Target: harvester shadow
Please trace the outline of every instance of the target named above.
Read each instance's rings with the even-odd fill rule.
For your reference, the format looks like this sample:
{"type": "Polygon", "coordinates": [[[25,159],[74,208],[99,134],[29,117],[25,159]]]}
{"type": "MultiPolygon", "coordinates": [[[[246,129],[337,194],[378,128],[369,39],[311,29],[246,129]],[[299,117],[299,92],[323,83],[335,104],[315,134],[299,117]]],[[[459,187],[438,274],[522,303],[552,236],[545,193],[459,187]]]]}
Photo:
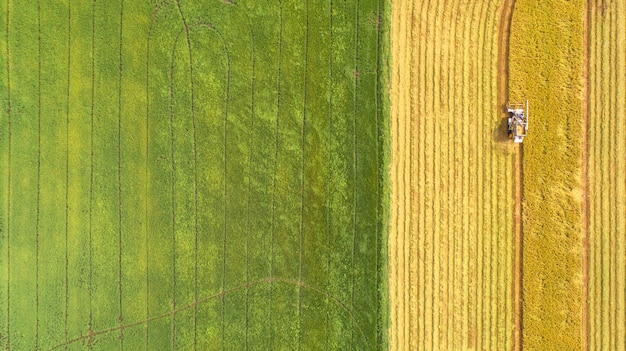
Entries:
{"type": "Polygon", "coordinates": [[[510,143],[508,128],[508,116],[503,113],[494,126],[493,133],[493,138],[496,143],[510,143]]]}

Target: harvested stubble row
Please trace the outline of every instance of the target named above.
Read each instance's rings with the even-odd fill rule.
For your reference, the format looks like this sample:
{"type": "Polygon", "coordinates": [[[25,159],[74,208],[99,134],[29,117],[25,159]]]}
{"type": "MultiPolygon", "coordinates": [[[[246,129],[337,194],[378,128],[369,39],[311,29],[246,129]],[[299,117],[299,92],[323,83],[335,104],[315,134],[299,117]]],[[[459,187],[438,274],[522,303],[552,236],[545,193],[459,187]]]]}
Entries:
{"type": "Polygon", "coordinates": [[[624,24],[626,0],[609,1],[590,1],[589,8],[589,108],[588,131],[588,191],[589,283],[588,287],[589,305],[589,350],[626,350],[626,342],[626,163],[625,119],[626,113],[626,28],[624,24]]]}
{"type": "Polygon", "coordinates": [[[515,150],[508,142],[497,95],[498,28],[502,9],[501,1],[449,1],[423,0],[411,2],[393,1],[392,7],[391,134],[392,150],[389,254],[390,264],[390,348],[394,350],[482,349],[506,350],[512,346],[513,182],[513,158],[515,150]]]}

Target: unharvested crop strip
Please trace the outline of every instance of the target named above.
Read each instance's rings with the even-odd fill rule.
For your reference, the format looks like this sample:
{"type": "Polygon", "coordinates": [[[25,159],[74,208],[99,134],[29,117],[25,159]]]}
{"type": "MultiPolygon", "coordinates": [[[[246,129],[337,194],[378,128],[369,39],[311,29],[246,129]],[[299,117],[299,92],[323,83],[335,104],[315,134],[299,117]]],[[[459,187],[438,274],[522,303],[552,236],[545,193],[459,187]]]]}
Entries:
{"type": "Polygon", "coordinates": [[[69,262],[68,258],[69,254],[68,228],[69,218],[69,204],[68,200],[69,196],[69,191],[68,187],[69,183],[69,108],[70,104],[71,62],[71,0],[70,0],[68,6],[68,11],[67,22],[68,26],[67,45],[67,83],[66,87],[67,91],[66,100],[66,122],[65,159],[65,225],[64,229],[65,239],[65,300],[64,323],[64,339],[67,343],[68,337],[68,329],[69,287],[69,262]]]}
{"type": "MultiPolygon", "coordinates": [[[[118,88],[118,119],[117,152],[117,182],[118,192],[117,196],[118,214],[118,285],[119,313],[118,320],[122,325],[123,321],[123,305],[122,272],[123,269],[122,264],[122,198],[121,167],[121,152],[122,104],[122,84],[123,62],[123,20],[124,0],[121,0],[120,7],[119,44],[118,88]]],[[[120,335],[119,337],[121,350],[124,350],[124,329],[120,327],[120,335]]]]}
{"type": "MultiPolygon", "coordinates": [[[[300,195],[301,199],[300,214],[300,221],[299,260],[299,281],[302,281],[303,275],[302,257],[303,253],[304,223],[304,212],[305,198],[304,194],[305,184],[305,154],[307,111],[307,82],[309,50],[309,25],[308,0],[305,0],[305,59],[303,83],[303,117],[301,133],[301,184],[300,195]]],[[[298,292],[298,350],[301,350],[302,326],[302,285],[299,285],[298,292]]]]}
{"type": "MultiPolygon", "coordinates": [[[[282,0],[279,0],[279,46],[277,66],[277,106],[275,130],[275,142],[274,165],[272,200],[272,218],[270,246],[271,250],[270,267],[270,278],[274,279],[274,245],[275,223],[276,193],[276,183],[278,168],[279,138],[280,113],[281,101],[281,66],[283,41],[282,34],[283,25],[282,20],[283,13],[282,0]]],[[[270,332],[269,339],[270,349],[272,349],[273,343],[273,321],[272,317],[273,283],[271,281],[269,291],[269,320],[270,332]]]]}
{"type": "Polygon", "coordinates": [[[329,292],[315,286],[299,281],[291,279],[267,277],[218,292],[214,294],[164,313],[139,321],[127,324],[119,324],[109,328],[98,331],[94,331],[87,335],[81,335],[54,346],[49,349],[50,351],[62,348],[87,339],[113,332],[138,326],[162,319],[170,317],[184,311],[195,308],[199,305],[218,298],[222,299],[224,295],[242,290],[262,284],[268,284],[281,283],[301,286],[327,298],[341,308],[350,318],[356,326],[365,344],[371,346],[368,338],[355,314],[355,311],[350,309],[346,303],[329,292]]]}

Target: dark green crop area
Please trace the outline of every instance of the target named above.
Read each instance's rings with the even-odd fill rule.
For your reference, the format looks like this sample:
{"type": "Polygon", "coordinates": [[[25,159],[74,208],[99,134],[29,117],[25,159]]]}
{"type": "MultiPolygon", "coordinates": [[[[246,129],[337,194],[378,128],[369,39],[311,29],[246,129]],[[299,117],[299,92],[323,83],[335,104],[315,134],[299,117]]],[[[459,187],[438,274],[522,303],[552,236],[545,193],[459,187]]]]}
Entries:
{"type": "Polygon", "coordinates": [[[0,305],[0,350],[321,350],[373,350],[386,348],[387,304],[386,248],[387,198],[387,3],[383,0],[318,1],[310,0],[106,0],[3,1],[0,5],[0,305]]]}

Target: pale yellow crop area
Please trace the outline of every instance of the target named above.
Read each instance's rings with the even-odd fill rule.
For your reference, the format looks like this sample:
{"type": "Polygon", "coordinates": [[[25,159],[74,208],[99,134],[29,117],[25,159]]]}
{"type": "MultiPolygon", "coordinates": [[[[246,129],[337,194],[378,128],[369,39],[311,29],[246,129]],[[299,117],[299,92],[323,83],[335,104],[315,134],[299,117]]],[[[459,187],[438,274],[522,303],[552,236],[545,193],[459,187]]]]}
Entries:
{"type": "Polygon", "coordinates": [[[390,350],[510,350],[514,341],[513,293],[514,191],[514,166],[518,150],[507,138],[502,103],[498,88],[499,36],[504,1],[420,0],[416,1],[392,1],[391,134],[391,196],[389,250],[390,326],[390,350]]]}

